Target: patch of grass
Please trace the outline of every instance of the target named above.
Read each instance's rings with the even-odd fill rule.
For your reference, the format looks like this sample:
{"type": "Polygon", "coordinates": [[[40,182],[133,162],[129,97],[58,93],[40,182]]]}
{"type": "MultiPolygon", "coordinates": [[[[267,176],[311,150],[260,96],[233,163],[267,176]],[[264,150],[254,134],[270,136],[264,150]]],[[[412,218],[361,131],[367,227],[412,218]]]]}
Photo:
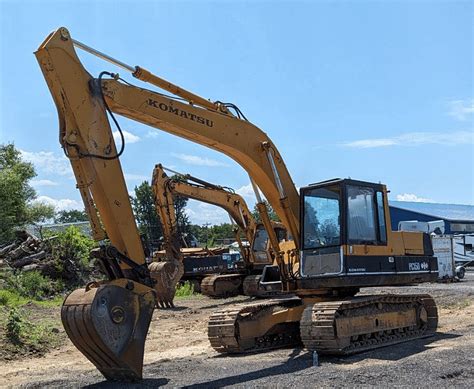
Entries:
{"type": "Polygon", "coordinates": [[[460,309],[463,309],[468,307],[472,304],[472,300],[466,298],[466,299],[458,301],[455,306],[460,309]]]}
{"type": "Polygon", "coordinates": [[[473,303],[472,299],[468,298],[464,298],[466,299],[456,300],[455,301],[448,303],[440,304],[440,307],[443,308],[460,309],[460,310],[464,309],[468,307],[473,303]]]}
{"type": "Polygon", "coordinates": [[[187,281],[182,284],[179,284],[177,287],[175,297],[178,298],[188,297],[193,296],[194,292],[194,287],[192,283],[188,281],[187,281]]]}
{"type": "Polygon", "coordinates": [[[37,301],[33,301],[35,304],[41,307],[45,307],[48,308],[53,307],[57,307],[61,306],[65,298],[66,297],[60,296],[62,295],[58,295],[53,298],[45,300],[37,301]]]}
{"type": "Polygon", "coordinates": [[[1,289],[3,290],[0,290],[0,306],[15,307],[17,307],[26,304],[29,300],[21,296],[17,293],[13,291],[5,289],[1,289]]]}
{"type": "Polygon", "coordinates": [[[28,272],[23,272],[12,275],[6,279],[7,285],[7,289],[14,293],[18,293],[22,297],[39,300],[51,295],[54,294],[54,286],[52,280],[44,276],[39,271],[32,271],[28,272]]]}
{"type": "Polygon", "coordinates": [[[2,289],[0,292],[0,306],[3,306],[11,308],[20,307],[30,303],[33,303],[38,306],[48,308],[53,307],[57,307],[61,305],[64,299],[64,297],[60,295],[55,296],[54,298],[41,300],[29,299],[12,290],[2,289]]]}
{"type": "Polygon", "coordinates": [[[59,330],[48,323],[44,321],[30,322],[26,317],[27,312],[16,308],[11,308],[8,313],[6,319],[3,324],[4,335],[3,344],[3,349],[11,355],[16,355],[35,354],[42,355],[52,348],[58,346],[61,342],[61,337],[59,334],[59,330]]]}

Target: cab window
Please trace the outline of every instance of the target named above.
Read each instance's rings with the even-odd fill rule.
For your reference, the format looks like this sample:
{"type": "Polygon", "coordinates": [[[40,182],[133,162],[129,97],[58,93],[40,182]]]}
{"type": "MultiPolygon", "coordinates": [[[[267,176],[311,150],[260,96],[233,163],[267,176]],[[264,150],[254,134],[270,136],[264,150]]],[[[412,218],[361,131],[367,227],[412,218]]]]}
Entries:
{"type": "Polygon", "coordinates": [[[386,243],[387,241],[386,223],[385,219],[384,206],[383,193],[377,190],[376,194],[377,206],[377,210],[379,229],[379,241],[382,243],[386,243]]]}
{"type": "Polygon", "coordinates": [[[374,190],[372,188],[353,186],[347,185],[347,200],[348,213],[347,217],[348,225],[348,240],[353,243],[370,244],[377,244],[377,234],[375,214],[374,190]]]}
{"type": "Polygon", "coordinates": [[[303,224],[303,249],[313,249],[323,247],[340,245],[340,192],[338,187],[329,188],[319,188],[307,191],[304,195],[303,224]]]}

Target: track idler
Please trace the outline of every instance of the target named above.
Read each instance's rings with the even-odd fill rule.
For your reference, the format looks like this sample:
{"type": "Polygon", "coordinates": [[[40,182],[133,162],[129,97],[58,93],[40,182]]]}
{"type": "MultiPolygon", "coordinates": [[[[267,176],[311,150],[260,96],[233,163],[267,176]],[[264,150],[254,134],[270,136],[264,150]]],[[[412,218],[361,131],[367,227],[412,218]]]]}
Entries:
{"type": "Polygon", "coordinates": [[[179,281],[184,273],[184,268],[182,263],[175,261],[164,261],[162,262],[152,262],[149,266],[150,275],[156,282],[154,287],[157,295],[157,307],[166,308],[173,308],[174,306],[173,300],[174,300],[177,285],[179,281]]]}
{"type": "Polygon", "coordinates": [[[65,299],[61,311],[62,321],[67,334],[72,342],[97,368],[107,380],[122,381],[134,381],[142,378],[144,344],[155,305],[155,291],[151,288],[130,280],[122,278],[104,283],[91,283],[84,288],[75,290],[65,299]]]}

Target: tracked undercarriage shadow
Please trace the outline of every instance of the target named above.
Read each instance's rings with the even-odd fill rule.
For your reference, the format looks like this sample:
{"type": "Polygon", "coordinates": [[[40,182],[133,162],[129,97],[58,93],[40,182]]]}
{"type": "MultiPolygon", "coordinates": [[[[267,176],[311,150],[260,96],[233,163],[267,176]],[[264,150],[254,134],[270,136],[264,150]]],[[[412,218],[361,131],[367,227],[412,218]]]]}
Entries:
{"type": "Polygon", "coordinates": [[[400,360],[405,358],[425,351],[430,348],[435,346],[429,346],[434,342],[445,339],[452,339],[461,336],[457,334],[443,333],[437,333],[430,337],[419,339],[409,341],[393,345],[389,345],[378,349],[347,356],[343,356],[339,357],[335,356],[321,356],[321,362],[325,361],[336,364],[350,364],[361,361],[365,359],[374,359],[392,361],[400,360]]]}
{"type": "Polygon", "coordinates": [[[156,379],[144,379],[140,381],[132,383],[124,383],[105,381],[85,386],[83,388],[93,389],[100,388],[113,388],[124,389],[141,388],[145,387],[154,388],[160,387],[168,384],[169,380],[164,378],[158,378],[156,379]]]}
{"type": "Polygon", "coordinates": [[[205,382],[186,386],[183,388],[190,388],[190,389],[219,387],[242,384],[251,381],[267,377],[295,373],[308,368],[311,367],[311,356],[307,353],[302,353],[302,349],[295,349],[288,358],[286,362],[275,366],[246,373],[205,382]]]}

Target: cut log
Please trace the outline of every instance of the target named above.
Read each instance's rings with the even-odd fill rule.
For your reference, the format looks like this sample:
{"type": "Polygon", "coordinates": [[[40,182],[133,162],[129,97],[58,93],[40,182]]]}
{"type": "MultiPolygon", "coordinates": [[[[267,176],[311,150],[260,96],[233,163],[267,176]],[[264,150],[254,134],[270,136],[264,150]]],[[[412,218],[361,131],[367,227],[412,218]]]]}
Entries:
{"type": "Polygon", "coordinates": [[[46,253],[45,251],[41,251],[41,252],[24,257],[13,262],[11,265],[14,268],[22,268],[27,265],[29,265],[33,263],[38,263],[38,262],[46,257],[46,253]]]}

